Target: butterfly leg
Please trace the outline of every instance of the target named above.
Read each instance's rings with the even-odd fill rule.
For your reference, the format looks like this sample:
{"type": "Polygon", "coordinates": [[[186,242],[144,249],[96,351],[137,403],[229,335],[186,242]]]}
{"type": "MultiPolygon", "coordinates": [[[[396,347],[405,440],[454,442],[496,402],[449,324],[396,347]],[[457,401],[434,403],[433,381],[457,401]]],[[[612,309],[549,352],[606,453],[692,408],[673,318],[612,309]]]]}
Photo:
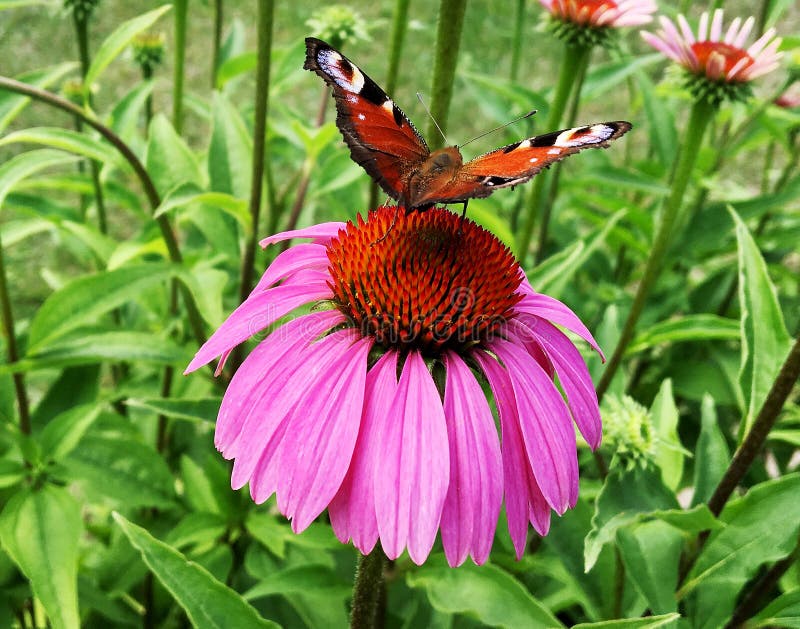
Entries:
{"type": "Polygon", "coordinates": [[[399,205],[396,205],[392,221],[385,233],[379,238],[375,241],[370,244],[370,246],[374,246],[384,241],[395,226],[398,217],[399,209],[399,205]]]}
{"type": "Polygon", "coordinates": [[[459,225],[459,230],[458,232],[460,236],[463,232],[462,228],[465,220],[467,209],[468,202],[469,200],[468,199],[463,202],[463,207],[459,225]]]}

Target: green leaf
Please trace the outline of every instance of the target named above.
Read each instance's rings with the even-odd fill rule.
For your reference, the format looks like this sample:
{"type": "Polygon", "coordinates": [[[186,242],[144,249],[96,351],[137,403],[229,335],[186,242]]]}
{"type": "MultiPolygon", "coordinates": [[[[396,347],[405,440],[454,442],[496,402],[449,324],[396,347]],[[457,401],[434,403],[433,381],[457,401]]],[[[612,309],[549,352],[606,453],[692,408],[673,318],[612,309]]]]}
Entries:
{"type": "Polygon", "coordinates": [[[257,62],[257,54],[254,52],[247,52],[228,59],[223,62],[217,70],[216,83],[216,87],[219,91],[224,88],[226,83],[237,76],[251,71],[256,68],[257,62]]]}
{"type": "Polygon", "coordinates": [[[129,399],[125,402],[128,406],[145,409],[157,414],[164,415],[172,418],[212,424],[216,421],[216,417],[219,410],[221,401],[219,397],[211,397],[209,398],[192,399],[182,398],[178,399],[170,398],[146,398],[142,399],[134,398],[129,399]]]}
{"type": "Polygon", "coordinates": [[[53,628],[78,628],[80,624],[78,609],[77,582],[78,543],[82,528],[79,505],[66,489],[47,484],[36,490],[28,490],[15,494],[8,502],[0,515],[0,539],[8,553],[30,582],[35,596],[42,602],[53,628]]]}
{"type": "Polygon", "coordinates": [[[655,462],[661,470],[664,484],[672,490],[676,490],[682,478],[685,454],[687,454],[680,442],[677,430],[679,415],[673,396],[671,379],[666,379],[662,384],[650,408],[657,447],[655,462]]]}
{"type": "Polygon", "coordinates": [[[701,410],[701,431],[696,446],[694,472],[694,489],[693,504],[706,503],[710,498],[728,466],[730,461],[730,454],[726,440],[718,424],[714,400],[710,395],[705,394],[702,401],[701,410]]]}
{"type": "MultiPolygon", "coordinates": [[[[16,77],[18,81],[41,88],[45,88],[58,81],[65,75],[74,70],[78,65],[74,62],[66,62],[49,68],[25,73],[16,77]]],[[[30,102],[30,97],[9,91],[0,91],[0,135],[7,127],[30,102]]],[[[2,10],[2,2],[0,2],[0,10],[2,10]]]]}
{"type": "Polygon", "coordinates": [[[103,331],[77,331],[74,335],[57,339],[46,346],[30,353],[24,358],[14,363],[0,366],[0,373],[12,373],[34,371],[43,369],[92,364],[107,361],[122,361],[181,366],[191,360],[191,351],[176,345],[173,341],[162,338],[149,332],[103,331]]]}
{"type": "Polygon", "coordinates": [[[79,443],[85,433],[99,415],[102,407],[96,403],[91,403],[76,406],[60,414],[47,423],[38,438],[41,449],[46,459],[54,461],[59,461],[71,452],[79,443]]]}
{"type": "Polygon", "coordinates": [[[662,54],[656,54],[639,55],[632,59],[628,57],[603,64],[596,64],[587,76],[581,92],[581,100],[586,102],[616,88],[629,77],[645,67],[660,62],[663,58],[662,54]]]}
{"type": "Polygon", "coordinates": [[[181,457],[181,474],[184,484],[184,497],[195,511],[205,511],[210,513],[219,514],[228,519],[232,520],[237,517],[238,507],[238,495],[231,490],[230,481],[230,473],[227,466],[221,462],[220,458],[209,454],[202,465],[186,455],[181,457]]]}
{"type": "Polygon", "coordinates": [[[29,143],[40,144],[51,148],[58,149],[104,163],[110,163],[121,169],[126,169],[130,166],[117,150],[107,143],[88,134],[67,129],[52,127],[33,127],[11,133],[0,139],[0,146],[16,143],[29,143]]]}
{"type": "Polygon", "coordinates": [[[648,326],[646,330],[638,334],[627,350],[627,355],[635,354],[658,345],[672,343],[691,341],[726,340],[739,341],[741,333],[740,325],[738,321],[709,314],[696,314],[683,316],[648,326]]]}
{"type": "Polygon", "coordinates": [[[110,116],[112,130],[126,142],[130,144],[136,136],[136,131],[139,123],[139,119],[148,99],[153,94],[154,82],[150,80],[139,83],[114,106],[110,116]]]}
{"type": "Polygon", "coordinates": [[[800,487],[800,474],[795,473],[779,479],[765,482],[751,488],[745,496],[729,503],[719,517],[727,526],[711,535],[677,595],[680,599],[693,592],[691,602],[693,621],[697,626],[716,626],[723,623],[732,611],[740,588],[755,575],[761,565],[778,560],[789,554],[796,544],[800,521],[800,502],[797,498],[800,487]]]}
{"type": "Polygon", "coordinates": [[[208,165],[211,190],[229,194],[241,199],[249,198],[251,184],[252,156],[252,139],[239,112],[224,95],[215,92],[213,103],[213,129],[208,158],[208,165]]]}
{"type": "Polygon", "coordinates": [[[21,8],[26,7],[43,5],[55,8],[59,6],[59,3],[55,0],[0,0],[0,11],[10,9],[21,8]]]}
{"type": "Polygon", "coordinates": [[[130,542],[140,552],[144,562],[184,610],[195,627],[212,628],[235,627],[245,629],[252,627],[279,627],[275,623],[265,620],[259,616],[257,611],[236,592],[217,580],[205,569],[190,561],[178,551],[153,537],[148,531],[130,522],[118,513],[114,513],[114,518],[130,542]]]}
{"type": "Polygon", "coordinates": [[[164,196],[170,191],[183,184],[193,184],[201,188],[204,186],[204,177],[195,155],[163,114],[158,114],[153,119],[150,125],[145,163],[148,171],[160,195],[164,196]]]}
{"type": "Polygon", "coordinates": [[[98,317],[127,302],[140,299],[143,291],[153,286],[163,283],[173,275],[175,271],[171,265],[150,263],[126,267],[77,278],[50,296],[39,309],[30,326],[29,352],[33,353],[43,349],[54,340],[79,327],[95,321],[98,317]]]}
{"type": "Polygon", "coordinates": [[[6,488],[11,487],[19,483],[26,476],[28,469],[22,461],[7,459],[0,459],[0,488],[6,488]]]}
{"type": "Polygon", "coordinates": [[[800,628],[800,589],[796,589],[780,595],[776,598],[760,612],[748,623],[748,627],[783,627],[800,628]]]}
{"type": "Polygon", "coordinates": [[[790,349],[791,339],[787,331],[774,286],[768,274],[766,265],[756,244],[744,224],[733,209],[729,208],[735,224],[738,247],[739,295],[741,315],[742,356],[739,379],[747,402],[746,417],[740,430],[742,436],[748,433],[790,349]]]}
{"type": "Polygon", "coordinates": [[[63,461],[72,479],[82,481],[92,496],[109,498],[128,508],[147,506],[167,508],[175,506],[174,479],[163,457],[151,447],[135,439],[125,436],[97,435],[84,435],[80,448],[76,449],[63,461]]]}
{"type": "Polygon", "coordinates": [[[647,602],[650,609],[656,614],[676,611],[677,605],[674,595],[678,582],[679,561],[683,544],[683,536],[671,526],[659,520],[654,520],[618,530],[617,540],[624,565],[630,580],[647,602]]]}
{"type": "Polygon", "coordinates": [[[170,5],[165,5],[122,23],[105,39],[95,53],[84,80],[85,89],[90,89],[93,84],[97,82],[100,75],[107,67],[128,45],[137,34],[147,29],[172,7],[170,5]]]}
{"type": "Polygon", "coordinates": [[[295,566],[273,572],[267,579],[262,580],[242,595],[247,600],[253,600],[267,596],[278,594],[282,595],[312,592],[316,595],[323,594],[348,599],[352,592],[352,584],[345,581],[332,569],[326,565],[308,564],[295,566]]]}
{"type": "Polygon", "coordinates": [[[585,245],[575,250],[576,254],[568,257],[559,264],[548,269],[548,274],[545,278],[540,277],[533,284],[538,292],[545,293],[557,299],[563,292],[576,273],[597,250],[604,243],[610,232],[627,212],[626,210],[620,210],[610,217],[598,231],[586,241],[582,241],[585,245]]]}
{"type": "MultiPolygon", "coordinates": [[[[410,587],[424,589],[432,606],[438,611],[449,614],[464,614],[488,626],[514,628],[518,627],[541,628],[563,627],[562,623],[518,581],[501,569],[488,563],[480,567],[465,563],[457,569],[446,567],[430,567],[437,562],[430,558],[424,567],[407,574],[406,581],[410,587]]],[[[439,556],[439,562],[444,563],[439,556]]]]}
{"type": "Polygon", "coordinates": [[[75,161],[75,157],[71,155],[66,155],[62,152],[50,149],[39,149],[20,154],[0,165],[0,207],[1,209],[8,194],[20,181],[43,169],[75,161]]]}
{"type": "Polygon", "coordinates": [[[177,549],[195,544],[206,545],[217,544],[226,531],[227,525],[225,518],[219,514],[199,511],[187,514],[170,532],[165,541],[177,549]]]}
{"type": "Polygon", "coordinates": [[[592,623],[582,623],[574,625],[572,629],[642,629],[647,628],[652,629],[670,624],[682,617],[677,613],[670,613],[657,616],[618,620],[611,620],[592,623]]]}
{"type": "Polygon", "coordinates": [[[672,110],[665,99],[657,97],[651,78],[645,72],[636,72],[636,79],[642,99],[648,127],[649,139],[649,148],[655,151],[662,165],[667,166],[672,164],[677,154],[678,137],[672,110]]]}
{"type": "Polygon", "coordinates": [[[170,190],[154,214],[154,219],[177,208],[199,205],[210,206],[221,210],[235,219],[245,230],[249,231],[250,226],[247,202],[225,193],[213,192],[202,192],[196,185],[186,184],[170,190]]]}
{"type": "Polygon", "coordinates": [[[664,485],[658,472],[650,468],[646,469],[636,467],[628,472],[618,467],[608,475],[600,492],[597,497],[591,531],[586,535],[584,551],[585,568],[587,572],[593,567],[603,546],[613,541],[618,529],[636,521],[638,514],[678,508],[678,504],[673,494],[664,485]]]}

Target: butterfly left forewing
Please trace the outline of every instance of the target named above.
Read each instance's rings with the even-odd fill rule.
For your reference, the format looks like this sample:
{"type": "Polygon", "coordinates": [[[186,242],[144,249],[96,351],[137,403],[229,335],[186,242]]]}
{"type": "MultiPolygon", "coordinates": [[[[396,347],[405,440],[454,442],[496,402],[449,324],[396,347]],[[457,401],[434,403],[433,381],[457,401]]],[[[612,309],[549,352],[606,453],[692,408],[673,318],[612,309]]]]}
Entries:
{"type": "Polygon", "coordinates": [[[430,203],[453,203],[488,196],[496,189],[514,186],[526,182],[543,169],[560,160],[584,149],[604,147],[631,129],[630,123],[622,121],[600,123],[558,131],[526,139],[494,150],[463,164],[451,179],[438,181],[428,190],[424,201],[430,203]]]}
{"type": "Polygon", "coordinates": [[[337,110],[337,125],[351,151],[352,159],[360,164],[388,195],[395,199],[403,197],[409,174],[428,158],[430,152],[425,141],[402,111],[373,80],[342,54],[321,40],[309,37],[306,41],[306,61],[304,67],[317,73],[332,88],[337,110]]]}

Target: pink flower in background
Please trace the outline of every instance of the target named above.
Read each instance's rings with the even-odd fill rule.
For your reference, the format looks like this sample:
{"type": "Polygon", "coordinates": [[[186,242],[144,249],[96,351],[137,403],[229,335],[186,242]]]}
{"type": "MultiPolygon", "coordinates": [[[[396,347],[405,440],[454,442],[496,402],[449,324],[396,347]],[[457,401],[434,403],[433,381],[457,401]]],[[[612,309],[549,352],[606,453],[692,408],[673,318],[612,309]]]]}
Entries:
{"type": "Polygon", "coordinates": [[[776,106],[786,109],[792,109],[800,107],[800,88],[799,90],[796,85],[791,87],[782,93],[775,101],[776,106]]]}
{"type": "Polygon", "coordinates": [[[617,27],[636,26],[652,22],[652,14],[658,9],[655,0],[623,0],[616,2],[609,0],[540,0],[540,2],[555,18],[584,26],[599,27],[617,27]]]}
{"type": "Polygon", "coordinates": [[[518,556],[524,551],[529,521],[541,535],[548,533],[551,509],[561,514],[576,503],[578,492],[577,444],[573,421],[592,449],[600,445],[601,429],[596,394],[582,355],[557,325],[576,333],[600,351],[588,330],[563,303],[534,291],[508,249],[490,233],[442,208],[400,215],[394,228],[389,229],[396,208],[383,207],[354,223],[327,223],[266,238],[262,246],[292,238],[311,238],[278,255],[247,299],[200,349],[185,372],[197,369],[304,304],[324,304],[330,309],[313,309],[274,329],[250,354],[233,377],[220,407],[214,443],[226,458],[233,459],[232,487],[239,488],[249,482],[252,498],[259,504],[276,493],[277,505],[299,533],[327,508],[335,534],[345,543],[349,538],[362,553],[369,553],[379,539],[388,558],[397,558],[405,549],[418,565],[427,558],[439,529],[449,565],[460,565],[469,555],[480,565],[489,555],[503,498],[511,537],[518,556]],[[500,436],[480,380],[489,382],[499,417],[500,436]]]}
{"type": "Polygon", "coordinates": [[[723,9],[717,9],[710,20],[707,11],[701,15],[696,38],[684,15],[678,15],[677,25],[664,16],[660,17],[661,28],[656,34],[641,32],[645,41],[668,57],[684,66],[692,74],[704,76],[712,81],[732,83],[748,82],[777,68],[782,53],[778,51],[782,39],[775,36],[775,29],[770,28],[748,48],[743,47],[756,21],[752,16],[743,21],[737,16],[725,31],[723,27],[723,9]]]}

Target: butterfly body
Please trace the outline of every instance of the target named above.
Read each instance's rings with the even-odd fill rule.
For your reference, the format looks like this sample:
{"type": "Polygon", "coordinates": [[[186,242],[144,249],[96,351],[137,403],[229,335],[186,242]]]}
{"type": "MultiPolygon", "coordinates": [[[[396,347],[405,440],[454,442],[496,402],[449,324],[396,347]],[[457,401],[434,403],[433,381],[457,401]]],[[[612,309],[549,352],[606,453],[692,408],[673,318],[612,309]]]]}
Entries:
{"type": "Polygon", "coordinates": [[[558,131],[518,141],[465,162],[458,147],[450,146],[431,152],[424,139],[404,113],[374,81],[343,55],[321,40],[308,37],[306,41],[306,59],[304,67],[317,73],[332,88],[337,108],[337,125],[356,162],[361,165],[386,193],[408,211],[425,209],[435,204],[466,203],[469,199],[489,196],[498,188],[512,187],[530,180],[534,175],[553,163],[584,148],[603,147],[629,130],[630,123],[622,121],[600,123],[558,131]]]}

